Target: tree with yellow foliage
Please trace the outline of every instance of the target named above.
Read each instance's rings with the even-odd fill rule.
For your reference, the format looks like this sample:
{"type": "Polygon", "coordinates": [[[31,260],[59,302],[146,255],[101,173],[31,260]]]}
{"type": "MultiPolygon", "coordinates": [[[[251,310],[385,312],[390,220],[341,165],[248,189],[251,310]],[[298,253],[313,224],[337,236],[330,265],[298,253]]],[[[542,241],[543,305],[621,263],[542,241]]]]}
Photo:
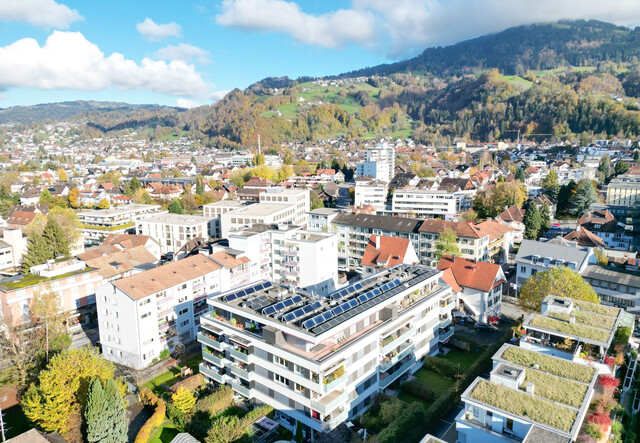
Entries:
{"type": "Polygon", "coordinates": [[[196,400],[192,392],[182,387],[180,387],[172,396],[173,405],[180,411],[185,414],[189,414],[192,410],[195,404],[196,400]]]}
{"type": "Polygon", "coordinates": [[[69,179],[67,174],[65,170],[61,168],[57,172],[58,178],[60,182],[65,182],[69,179]]]}

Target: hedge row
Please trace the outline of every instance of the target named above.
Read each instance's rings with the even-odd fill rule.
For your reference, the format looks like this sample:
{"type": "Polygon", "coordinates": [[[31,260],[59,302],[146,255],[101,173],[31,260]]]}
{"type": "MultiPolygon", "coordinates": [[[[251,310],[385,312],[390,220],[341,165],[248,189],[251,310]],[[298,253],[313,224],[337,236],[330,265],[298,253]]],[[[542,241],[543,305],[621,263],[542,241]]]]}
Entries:
{"type": "Polygon", "coordinates": [[[219,412],[230,406],[233,400],[234,392],[230,386],[226,385],[222,385],[213,393],[197,400],[194,409],[195,412],[204,412],[208,414],[212,417],[219,412]]]}
{"type": "Polygon", "coordinates": [[[207,438],[205,440],[206,443],[218,443],[235,441],[241,439],[246,432],[249,426],[255,421],[261,417],[265,416],[273,411],[273,407],[268,405],[263,405],[250,411],[241,418],[225,416],[223,415],[216,418],[213,422],[207,438]]]}
{"type": "Polygon", "coordinates": [[[400,415],[395,420],[390,423],[376,436],[379,443],[392,443],[404,441],[419,441],[424,435],[422,428],[426,418],[424,409],[422,404],[416,402],[408,405],[400,415]]]}
{"type": "Polygon", "coordinates": [[[424,367],[438,374],[451,379],[456,379],[462,370],[460,366],[450,361],[443,358],[437,357],[428,356],[424,358],[424,367]]]}
{"type": "Polygon", "coordinates": [[[414,379],[406,382],[401,386],[401,390],[405,393],[409,395],[413,396],[427,402],[432,402],[435,397],[434,391],[420,382],[419,380],[414,379]]]}
{"type": "Polygon", "coordinates": [[[170,391],[173,393],[177,392],[179,388],[183,388],[190,391],[194,391],[204,383],[204,376],[199,373],[186,378],[170,387],[170,391]]]}
{"type": "Polygon", "coordinates": [[[154,428],[159,426],[164,422],[166,415],[166,406],[165,402],[157,397],[149,390],[145,388],[140,388],[140,397],[143,404],[149,406],[156,406],[153,414],[145,423],[136,436],[134,443],[146,443],[148,440],[154,428]]]}

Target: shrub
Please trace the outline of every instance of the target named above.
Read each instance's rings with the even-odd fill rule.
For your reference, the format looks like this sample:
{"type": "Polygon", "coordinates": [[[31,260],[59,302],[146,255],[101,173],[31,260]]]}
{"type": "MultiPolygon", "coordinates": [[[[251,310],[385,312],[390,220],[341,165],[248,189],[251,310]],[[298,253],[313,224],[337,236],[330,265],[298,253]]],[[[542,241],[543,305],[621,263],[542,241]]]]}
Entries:
{"type": "Polygon", "coordinates": [[[602,436],[602,431],[600,426],[599,424],[590,422],[587,426],[586,431],[587,435],[597,440],[599,440],[602,436]]]}
{"type": "Polygon", "coordinates": [[[424,367],[437,373],[438,374],[451,379],[454,379],[458,377],[461,371],[459,365],[442,358],[428,356],[424,358],[424,367]]]}
{"type": "Polygon", "coordinates": [[[427,402],[431,402],[435,399],[434,391],[426,386],[424,386],[420,381],[413,379],[415,380],[410,380],[404,383],[401,388],[404,393],[408,394],[427,402]]]}
{"type": "Polygon", "coordinates": [[[612,424],[612,421],[609,415],[605,413],[595,412],[597,413],[591,414],[588,418],[588,422],[591,424],[597,424],[602,430],[606,432],[612,424]]]}
{"type": "Polygon", "coordinates": [[[160,359],[165,359],[170,357],[170,353],[168,349],[165,349],[161,351],[159,355],[160,359]]]}
{"type": "Polygon", "coordinates": [[[585,433],[583,433],[579,435],[577,441],[579,443],[597,443],[597,439],[592,437],[589,435],[585,433]]]}
{"type": "Polygon", "coordinates": [[[196,374],[189,377],[177,383],[170,387],[170,392],[177,392],[178,389],[183,388],[189,391],[194,391],[201,386],[204,380],[204,376],[201,374],[196,374]]]}
{"type": "Polygon", "coordinates": [[[232,404],[234,394],[233,389],[229,386],[223,385],[215,392],[207,396],[198,399],[195,405],[195,411],[206,412],[211,417],[232,404]]]}
{"type": "Polygon", "coordinates": [[[140,397],[143,404],[150,406],[155,406],[155,410],[152,416],[147,420],[138,433],[135,439],[135,443],[146,443],[154,427],[160,426],[164,421],[166,417],[166,404],[149,390],[145,388],[140,388],[140,397]]]}
{"type": "Polygon", "coordinates": [[[195,404],[196,400],[192,392],[182,387],[175,392],[172,396],[173,405],[184,414],[189,414],[192,410],[195,404]]]}
{"type": "Polygon", "coordinates": [[[459,334],[457,335],[452,336],[452,345],[461,349],[466,350],[470,352],[475,352],[476,348],[478,347],[477,342],[473,339],[467,336],[459,334]],[[469,347],[461,346],[461,343],[466,343],[469,347]]]}
{"type": "Polygon", "coordinates": [[[182,432],[186,429],[186,427],[188,420],[188,416],[177,408],[171,403],[167,405],[167,417],[175,424],[178,429],[182,432]]]}
{"type": "Polygon", "coordinates": [[[380,443],[389,443],[401,441],[419,441],[423,434],[420,426],[415,425],[425,421],[425,412],[423,407],[418,403],[411,403],[406,407],[402,413],[379,433],[377,437],[380,443]]]}

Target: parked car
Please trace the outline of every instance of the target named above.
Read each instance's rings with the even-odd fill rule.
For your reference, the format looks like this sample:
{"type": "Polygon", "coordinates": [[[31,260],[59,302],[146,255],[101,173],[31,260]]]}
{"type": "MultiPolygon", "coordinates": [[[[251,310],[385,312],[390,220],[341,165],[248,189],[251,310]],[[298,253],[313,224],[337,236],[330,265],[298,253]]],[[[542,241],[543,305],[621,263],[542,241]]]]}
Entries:
{"type": "Polygon", "coordinates": [[[479,331],[492,331],[496,330],[496,328],[486,323],[477,322],[475,325],[475,329],[479,331]]]}

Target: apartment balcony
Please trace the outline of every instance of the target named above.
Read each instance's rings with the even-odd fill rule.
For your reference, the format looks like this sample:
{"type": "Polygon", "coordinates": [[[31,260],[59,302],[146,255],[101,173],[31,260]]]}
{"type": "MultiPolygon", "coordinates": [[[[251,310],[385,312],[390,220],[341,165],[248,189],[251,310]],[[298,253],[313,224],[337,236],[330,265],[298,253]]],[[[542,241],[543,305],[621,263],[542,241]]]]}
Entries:
{"type": "Polygon", "coordinates": [[[416,346],[407,342],[404,345],[397,348],[397,353],[394,351],[389,354],[385,355],[379,367],[382,372],[386,371],[392,367],[398,362],[413,352],[416,346]]]}
{"type": "Polygon", "coordinates": [[[450,339],[454,334],[454,328],[452,327],[447,330],[441,329],[439,331],[439,343],[443,343],[450,339]]]}
{"type": "Polygon", "coordinates": [[[455,301],[453,297],[450,298],[444,301],[440,301],[439,305],[440,307],[440,313],[444,314],[449,312],[453,309],[455,308],[455,301]]]}
{"type": "Polygon", "coordinates": [[[222,367],[226,366],[225,365],[225,358],[223,353],[216,354],[209,352],[206,347],[203,351],[203,359],[208,362],[212,363],[217,366],[222,367]]]}
{"type": "Polygon", "coordinates": [[[328,418],[326,418],[322,425],[322,431],[329,431],[334,429],[346,420],[347,420],[348,416],[349,410],[345,408],[344,410],[336,411],[336,413],[328,418]]]}
{"type": "Polygon", "coordinates": [[[199,368],[199,372],[201,373],[206,377],[220,384],[224,384],[228,382],[230,378],[226,375],[222,375],[215,369],[211,368],[204,363],[200,363],[199,368]]]}
{"type": "Polygon", "coordinates": [[[380,374],[379,384],[382,389],[385,389],[404,374],[408,372],[415,363],[415,359],[413,355],[410,355],[405,357],[404,361],[401,361],[395,364],[400,366],[396,369],[391,372],[386,371],[380,374]]]}
{"type": "Polygon", "coordinates": [[[283,255],[288,256],[298,257],[299,256],[299,252],[298,251],[288,250],[284,250],[283,253],[283,255]]]}
{"type": "Polygon", "coordinates": [[[323,415],[327,415],[333,411],[338,407],[344,404],[348,399],[348,393],[344,391],[335,390],[323,396],[319,397],[315,399],[311,399],[311,408],[319,412],[323,415]]]}
{"type": "Polygon", "coordinates": [[[208,336],[202,332],[197,333],[197,340],[202,343],[219,352],[224,352],[228,345],[224,342],[219,341],[211,337],[214,336],[208,336]]]}
{"type": "Polygon", "coordinates": [[[241,348],[237,349],[231,348],[229,351],[230,356],[234,357],[235,360],[243,363],[248,364],[253,362],[253,356],[249,354],[248,355],[248,351],[242,352],[241,348]]]}
{"type": "Polygon", "coordinates": [[[439,320],[440,318],[440,322],[439,324],[440,328],[444,328],[452,324],[452,319],[454,318],[450,315],[445,315],[447,316],[441,315],[440,314],[439,320]]]}
{"type": "Polygon", "coordinates": [[[415,335],[415,328],[412,326],[408,328],[404,326],[397,335],[390,335],[380,341],[380,354],[384,355],[389,353],[397,347],[415,335]]]}
{"type": "Polygon", "coordinates": [[[238,393],[249,399],[253,398],[253,389],[244,385],[239,382],[235,380],[229,380],[229,385],[238,393]]]}
{"type": "Polygon", "coordinates": [[[253,373],[248,371],[247,368],[243,368],[239,365],[236,365],[230,364],[228,365],[227,366],[227,371],[237,377],[247,381],[251,381],[253,378],[253,373]]]}
{"type": "Polygon", "coordinates": [[[324,392],[328,393],[338,388],[342,383],[347,382],[348,376],[344,370],[344,365],[335,370],[331,373],[327,375],[324,375],[322,380],[323,382],[324,392]]]}

